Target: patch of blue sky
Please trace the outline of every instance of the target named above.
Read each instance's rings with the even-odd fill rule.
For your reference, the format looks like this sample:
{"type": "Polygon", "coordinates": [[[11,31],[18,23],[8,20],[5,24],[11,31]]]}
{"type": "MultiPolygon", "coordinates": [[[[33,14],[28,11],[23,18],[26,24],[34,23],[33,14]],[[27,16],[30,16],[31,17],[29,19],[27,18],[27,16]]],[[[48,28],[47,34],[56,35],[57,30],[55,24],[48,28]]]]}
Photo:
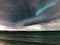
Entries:
{"type": "Polygon", "coordinates": [[[49,2],[42,8],[39,8],[36,12],[36,16],[40,15],[40,14],[48,8],[53,6],[56,5],[57,0],[49,2]]]}

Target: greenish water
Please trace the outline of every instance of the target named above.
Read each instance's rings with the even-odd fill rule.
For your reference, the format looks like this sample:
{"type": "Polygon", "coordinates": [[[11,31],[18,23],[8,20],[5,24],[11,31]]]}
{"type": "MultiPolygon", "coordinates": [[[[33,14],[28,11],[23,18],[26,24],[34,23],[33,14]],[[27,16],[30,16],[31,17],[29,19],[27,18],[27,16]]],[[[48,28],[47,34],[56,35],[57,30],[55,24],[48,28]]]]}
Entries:
{"type": "Polygon", "coordinates": [[[39,45],[41,44],[41,45],[44,45],[44,44],[60,44],[60,32],[46,32],[46,31],[43,31],[43,32],[33,32],[33,31],[32,32],[0,32],[0,38],[1,40],[7,40],[8,42],[11,42],[11,43],[13,42],[14,43],[16,42],[16,43],[19,42],[19,43],[24,43],[25,45],[31,45],[31,44],[34,44],[35,45],[36,42],[39,45]],[[25,43],[26,43],[26,44],[25,43]]]}
{"type": "Polygon", "coordinates": [[[30,42],[18,41],[12,41],[4,40],[0,40],[0,44],[5,45],[56,45],[54,44],[53,44],[41,43],[30,42]]]}

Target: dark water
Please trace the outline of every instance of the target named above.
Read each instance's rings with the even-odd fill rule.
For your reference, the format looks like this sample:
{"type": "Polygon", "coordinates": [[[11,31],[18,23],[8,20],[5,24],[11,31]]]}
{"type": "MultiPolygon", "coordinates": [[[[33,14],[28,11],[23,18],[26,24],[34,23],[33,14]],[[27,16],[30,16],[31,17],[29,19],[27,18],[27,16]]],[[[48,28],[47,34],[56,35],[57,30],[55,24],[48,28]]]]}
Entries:
{"type": "Polygon", "coordinates": [[[48,32],[44,31],[46,32],[42,31],[44,32],[0,32],[0,40],[5,40],[6,41],[14,44],[15,42],[18,43],[16,42],[20,43],[24,43],[26,45],[30,45],[31,44],[36,45],[34,44],[38,45],[42,44],[41,45],[47,44],[45,45],[54,44],[60,44],[60,32],[48,32]]]}
{"type": "Polygon", "coordinates": [[[4,40],[0,40],[0,44],[7,45],[54,45],[56,44],[52,44],[42,43],[38,43],[30,42],[18,41],[10,41],[4,40]]]}

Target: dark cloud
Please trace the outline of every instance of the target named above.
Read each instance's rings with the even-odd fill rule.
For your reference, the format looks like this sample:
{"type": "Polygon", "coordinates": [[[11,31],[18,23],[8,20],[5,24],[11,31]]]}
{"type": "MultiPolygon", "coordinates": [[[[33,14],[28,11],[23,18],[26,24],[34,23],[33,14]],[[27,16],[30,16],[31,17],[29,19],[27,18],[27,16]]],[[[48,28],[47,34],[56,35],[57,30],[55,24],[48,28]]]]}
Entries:
{"type": "MultiPolygon", "coordinates": [[[[56,17],[56,16],[54,16],[56,12],[58,12],[60,10],[60,7],[58,6],[59,4],[57,3],[57,1],[59,2],[59,0],[0,0],[0,20],[6,20],[6,21],[9,21],[10,23],[14,23],[17,24],[18,22],[19,24],[21,23],[24,24],[25,22],[26,24],[33,23],[34,22],[35,25],[37,21],[37,23],[44,22],[45,23],[47,21],[47,22],[53,19],[54,17],[56,17]],[[32,22],[30,22],[31,20],[32,22]],[[34,19],[32,20],[32,19],[34,19]],[[37,15],[38,14],[38,15],[37,15]],[[52,18],[52,19],[51,18],[52,18]],[[27,20],[28,19],[28,20],[27,20]],[[36,19],[36,20],[35,20],[36,19]],[[24,20],[24,21],[23,20],[24,20]],[[22,21],[22,22],[21,21],[22,21]],[[23,22],[23,23],[22,23],[23,22]]],[[[1,22],[1,21],[0,22],[1,22]]]]}

